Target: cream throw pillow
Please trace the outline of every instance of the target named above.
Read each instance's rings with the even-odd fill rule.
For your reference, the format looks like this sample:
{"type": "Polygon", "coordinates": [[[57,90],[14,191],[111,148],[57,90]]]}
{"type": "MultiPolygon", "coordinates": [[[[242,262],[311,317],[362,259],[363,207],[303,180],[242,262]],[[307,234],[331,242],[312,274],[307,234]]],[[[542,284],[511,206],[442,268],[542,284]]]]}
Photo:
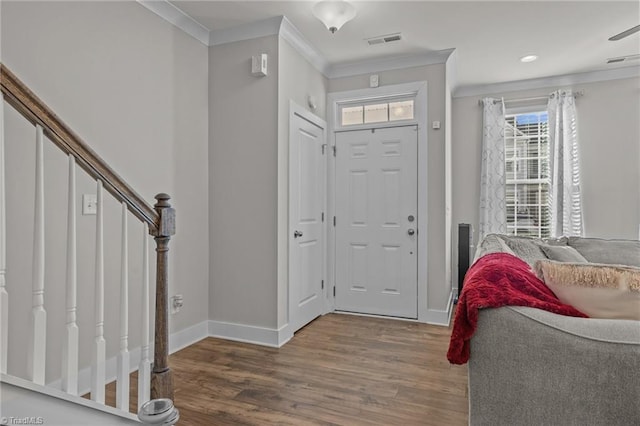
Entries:
{"type": "Polygon", "coordinates": [[[541,260],[536,263],[535,272],[555,294],[559,300],[574,307],[590,317],[595,318],[640,320],[640,268],[629,266],[597,264],[589,263],[564,263],[547,260],[541,260]]]}

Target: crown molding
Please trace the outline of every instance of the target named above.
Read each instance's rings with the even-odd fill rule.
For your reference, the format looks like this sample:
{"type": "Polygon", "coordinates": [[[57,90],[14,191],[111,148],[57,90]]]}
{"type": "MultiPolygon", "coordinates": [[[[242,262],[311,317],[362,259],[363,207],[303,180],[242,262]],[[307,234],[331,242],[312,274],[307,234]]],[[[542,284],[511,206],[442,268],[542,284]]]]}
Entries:
{"type": "Polygon", "coordinates": [[[209,40],[210,34],[209,29],[204,26],[167,0],[137,0],[138,3],[167,21],[202,43],[209,46],[209,40]]]}
{"type": "Polygon", "coordinates": [[[458,71],[457,56],[457,52],[455,49],[449,56],[445,64],[445,74],[449,89],[450,93],[454,93],[458,87],[458,71]]]}
{"type": "Polygon", "coordinates": [[[280,36],[291,44],[297,52],[313,65],[315,69],[328,78],[331,67],[327,60],[302,34],[284,15],[280,29],[280,36]]]}
{"type": "Polygon", "coordinates": [[[379,59],[354,62],[334,65],[330,67],[327,77],[332,78],[348,77],[351,76],[407,68],[411,67],[438,64],[444,64],[455,49],[443,49],[445,50],[434,51],[423,54],[406,56],[387,57],[379,59]]]}
{"type": "Polygon", "coordinates": [[[208,46],[214,46],[234,42],[246,40],[279,34],[283,22],[286,18],[283,16],[278,16],[270,18],[219,30],[214,30],[210,32],[208,46]]]}
{"type": "Polygon", "coordinates": [[[446,64],[449,82],[455,98],[471,96],[479,96],[500,93],[612,80],[640,77],[640,66],[636,65],[613,69],[538,78],[501,83],[464,86],[453,90],[457,84],[455,49],[447,49],[415,55],[392,57],[331,65],[328,61],[302,34],[285,16],[278,16],[226,29],[211,31],[167,0],[137,0],[138,3],[207,46],[213,46],[232,42],[273,35],[278,35],[291,44],[297,52],[313,65],[321,73],[328,78],[338,78],[413,67],[437,64],[446,64]]]}
{"type": "Polygon", "coordinates": [[[479,96],[510,92],[560,86],[569,86],[579,84],[630,78],[636,77],[640,77],[640,66],[628,66],[620,68],[562,75],[493,84],[467,86],[459,88],[454,94],[455,98],[474,96],[479,96]]]}

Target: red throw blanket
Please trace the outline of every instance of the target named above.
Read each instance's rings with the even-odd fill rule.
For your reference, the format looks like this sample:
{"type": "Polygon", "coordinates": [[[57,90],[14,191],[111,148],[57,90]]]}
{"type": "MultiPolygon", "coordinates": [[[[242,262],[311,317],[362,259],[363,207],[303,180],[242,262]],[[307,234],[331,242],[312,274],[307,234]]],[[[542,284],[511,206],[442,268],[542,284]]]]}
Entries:
{"type": "Polygon", "coordinates": [[[470,354],[470,340],[476,330],[479,310],[483,308],[495,308],[508,305],[533,307],[564,315],[578,317],[587,317],[571,306],[561,303],[554,294],[534,273],[526,262],[512,255],[505,253],[492,253],[482,257],[470,267],[465,277],[463,288],[457,306],[447,358],[452,364],[463,364],[468,361],[470,354]]]}

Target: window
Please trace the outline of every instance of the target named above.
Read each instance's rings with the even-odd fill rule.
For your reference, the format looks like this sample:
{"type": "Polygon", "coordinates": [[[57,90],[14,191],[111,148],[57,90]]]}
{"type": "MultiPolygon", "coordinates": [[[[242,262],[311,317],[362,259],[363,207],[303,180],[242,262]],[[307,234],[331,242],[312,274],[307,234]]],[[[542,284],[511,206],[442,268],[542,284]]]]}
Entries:
{"type": "Polygon", "coordinates": [[[414,99],[406,99],[389,102],[378,102],[358,104],[357,105],[351,104],[345,105],[341,107],[341,126],[347,126],[388,122],[414,119],[414,99]]]}
{"type": "Polygon", "coordinates": [[[507,228],[508,234],[545,238],[550,236],[550,212],[548,203],[550,186],[548,116],[546,111],[531,113],[509,114],[505,115],[505,153],[507,228]]]}

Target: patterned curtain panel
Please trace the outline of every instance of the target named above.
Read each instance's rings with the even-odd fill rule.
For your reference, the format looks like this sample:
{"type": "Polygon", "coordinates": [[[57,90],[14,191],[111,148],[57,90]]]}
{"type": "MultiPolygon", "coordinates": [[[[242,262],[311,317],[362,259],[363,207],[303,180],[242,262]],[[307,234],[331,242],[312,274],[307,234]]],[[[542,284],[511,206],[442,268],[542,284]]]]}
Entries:
{"type": "Polygon", "coordinates": [[[483,122],[483,134],[480,199],[479,226],[479,237],[481,241],[487,234],[494,233],[506,234],[506,214],[505,191],[506,184],[505,165],[505,149],[504,134],[505,128],[504,101],[496,99],[486,98],[482,100],[484,105],[483,122]]]}
{"type": "Polygon", "coordinates": [[[551,216],[551,237],[570,236],[580,236],[584,235],[579,160],[577,119],[574,95],[571,90],[555,91],[550,95],[548,104],[550,165],[551,177],[551,188],[549,200],[551,216]]]}

